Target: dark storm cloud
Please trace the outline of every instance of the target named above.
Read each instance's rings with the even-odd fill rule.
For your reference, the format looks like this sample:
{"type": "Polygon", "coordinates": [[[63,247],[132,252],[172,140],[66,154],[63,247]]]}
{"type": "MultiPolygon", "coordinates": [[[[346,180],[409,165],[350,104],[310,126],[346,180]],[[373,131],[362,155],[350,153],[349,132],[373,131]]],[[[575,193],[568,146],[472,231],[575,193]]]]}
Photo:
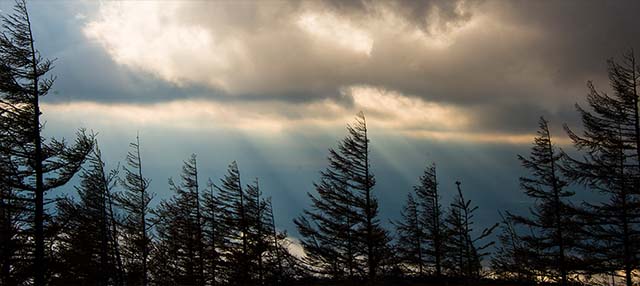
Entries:
{"type": "MultiPolygon", "coordinates": [[[[478,1],[471,3],[463,1],[431,0],[420,1],[404,0],[391,0],[384,2],[385,6],[393,10],[412,25],[428,33],[435,31],[446,31],[452,26],[458,26],[468,21],[472,16],[472,8],[484,1],[478,1]],[[438,13],[437,19],[433,17],[434,11],[438,13]]],[[[325,2],[330,7],[338,11],[342,14],[376,13],[374,6],[380,4],[380,1],[361,0],[350,1],[330,0],[325,2]]]]}

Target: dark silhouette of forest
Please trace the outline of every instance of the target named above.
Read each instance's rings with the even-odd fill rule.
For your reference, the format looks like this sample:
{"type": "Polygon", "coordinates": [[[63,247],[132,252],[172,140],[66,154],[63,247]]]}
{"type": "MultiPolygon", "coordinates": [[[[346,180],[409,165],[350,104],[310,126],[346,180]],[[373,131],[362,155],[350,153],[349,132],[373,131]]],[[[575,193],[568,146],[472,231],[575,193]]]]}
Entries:
{"type": "Polygon", "coordinates": [[[487,227],[476,224],[478,206],[464,197],[467,190],[474,188],[459,182],[439,182],[436,164],[428,164],[407,197],[400,219],[386,229],[378,212],[376,180],[371,170],[370,143],[365,115],[360,112],[347,127],[347,135],[329,151],[326,169],[320,171],[306,210],[294,219],[306,256],[297,256],[289,250],[293,241],[279,227],[271,201],[257,179],[247,181],[236,162],[230,162],[226,175],[219,179],[203,181],[195,154],[183,161],[182,172],[167,182],[172,197],[152,205],[156,190],[150,190],[139,137],[131,145],[122,167],[106,170],[96,135],[80,129],[73,140],[44,138],[39,103],[53,85],[52,62],[40,54],[35,46],[26,2],[18,0],[12,14],[3,15],[0,48],[0,285],[423,285],[607,285],[614,283],[637,286],[636,270],[640,263],[640,126],[638,84],[640,69],[631,51],[620,61],[609,60],[609,76],[612,94],[602,93],[588,82],[587,106],[576,105],[584,130],[576,133],[574,127],[563,126],[575,149],[570,153],[556,146],[543,117],[529,154],[518,157],[529,175],[520,178],[521,190],[532,199],[528,215],[503,210],[501,221],[487,227]],[[74,175],[81,179],[74,196],[55,196],[55,189],[68,183],[74,175]],[[585,202],[574,199],[576,190],[601,194],[603,201],[585,202]],[[442,205],[441,186],[455,190],[451,205],[442,205]]]}

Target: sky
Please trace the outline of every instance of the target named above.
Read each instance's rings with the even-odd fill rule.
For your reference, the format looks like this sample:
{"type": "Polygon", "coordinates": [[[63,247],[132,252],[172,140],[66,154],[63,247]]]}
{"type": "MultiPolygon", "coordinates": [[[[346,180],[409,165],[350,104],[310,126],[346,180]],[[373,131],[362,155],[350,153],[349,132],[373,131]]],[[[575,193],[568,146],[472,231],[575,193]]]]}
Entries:
{"type": "MultiPolygon", "coordinates": [[[[258,177],[265,193],[272,196],[278,227],[298,236],[291,220],[310,204],[306,192],[313,192],[313,183],[326,166],[327,151],[346,135],[345,127],[360,110],[366,114],[371,143],[371,166],[377,180],[375,191],[380,203],[380,217],[384,224],[398,218],[403,202],[425,167],[432,162],[437,163],[441,190],[445,204],[455,194],[455,181],[460,179],[465,196],[479,206],[478,225],[488,227],[499,219],[498,211],[526,212],[531,203],[518,188],[518,177],[526,174],[517,160],[517,154],[527,155],[541,115],[549,120],[558,146],[570,152],[572,148],[562,130],[563,123],[579,131],[580,123],[574,104],[584,102],[587,81],[592,80],[599,90],[608,91],[607,61],[640,46],[636,16],[640,2],[630,1],[292,1],[31,1],[29,7],[37,47],[43,56],[55,59],[55,86],[42,103],[46,136],[71,138],[79,127],[97,132],[101,150],[111,168],[124,161],[129,143],[140,135],[145,175],[152,179],[151,190],[157,194],[154,203],[171,196],[166,179],[177,178],[183,161],[197,153],[202,183],[210,178],[217,183],[231,161],[237,160],[245,184],[258,177]]],[[[0,1],[1,14],[11,12],[12,1],[0,1]]],[[[57,191],[55,195],[73,194],[70,184],[57,191]]]]}

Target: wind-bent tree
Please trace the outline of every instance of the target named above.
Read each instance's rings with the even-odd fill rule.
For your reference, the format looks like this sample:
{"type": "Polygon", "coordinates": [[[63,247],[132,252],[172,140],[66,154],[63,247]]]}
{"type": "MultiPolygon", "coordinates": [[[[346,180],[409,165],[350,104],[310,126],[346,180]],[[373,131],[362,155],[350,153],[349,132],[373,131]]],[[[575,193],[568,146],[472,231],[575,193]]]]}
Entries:
{"type": "Polygon", "coordinates": [[[313,205],[312,210],[305,210],[304,215],[294,220],[303,238],[302,243],[308,255],[307,260],[318,271],[329,274],[335,278],[341,278],[346,272],[346,276],[352,278],[363,272],[370,281],[374,279],[383,258],[382,254],[387,246],[388,236],[386,232],[380,225],[378,217],[378,203],[373,193],[375,179],[370,170],[369,141],[364,113],[360,112],[357,116],[354,124],[346,126],[349,134],[342,140],[337,150],[329,149],[329,167],[321,173],[321,182],[315,184],[317,196],[309,194],[313,205]]]}
{"type": "Polygon", "coordinates": [[[286,255],[287,251],[283,242],[286,238],[286,234],[277,231],[275,225],[275,221],[270,197],[265,198],[256,179],[253,184],[247,185],[246,189],[246,209],[249,220],[249,231],[247,236],[249,245],[250,267],[252,274],[254,285],[280,285],[290,279],[290,276],[294,275],[297,267],[291,258],[286,255]],[[285,267],[289,269],[289,273],[284,271],[285,267]]]}
{"type": "Polygon", "coordinates": [[[156,245],[155,257],[164,263],[157,265],[154,270],[154,275],[157,284],[204,285],[204,269],[202,219],[200,211],[200,200],[196,156],[192,155],[190,159],[184,162],[182,170],[180,186],[169,178],[169,185],[174,194],[173,198],[161,202],[155,211],[156,232],[159,240],[156,245]]]}
{"type": "Polygon", "coordinates": [[[633,285],[632,272],[640,267],[638,242],[640,238],[640,204],[638,197],[640,190],[640,127],[638,87],[640,74],[640,69],[632,52],[628,52],[621,63],[609,59],[609,77],[613,95],[598,92],[592,83],[588,82],[589,93],[586,98],[591,110],[584,109],[579,105],[575,105],[582,118],[584,132],[579,135],[566,126],[566,130],[572,140],[575,147],[585,154],[580,158],[566,157],[564,173],[571,181],[585,185],[598,192],[608,196],[608,200],[598,204],[587,204],[586,232],[591,237],[585,248],[585,254],[590,261],[591,271],[605,273],[620,270],[624,270],[627,286],[633,285]]]}
{"type": "Polygon", "coordinates": [[[269,222],[266,215],[267,206],[267,202],[263,197],[257,177],[254,183],[246,186],[246,208],[249,226],[247,236],[249,247],[249,255],[252,269],[250,271],[253,275],[257,285],[262,285],[265,283],[267,272],[266,262],[264,258],[265,253],[269,250],[269,231],[269,222]]]}
{"type": "Polygon", "coordinates": [[[440,202],[440,196],[438,188],[438,184],[435,164],[432,164],[424,170],[423,174],[419,179],[420,184],[414,187],[416,193],[418,206],[419,206],[420,222],[424,231],[425,249],[424,254],[426,262],[433,266],[436,278],[441,278],[442,274],[442,266],[445,254],[444,242],[446,238],[446,229],[444,221],[445,218],[444,211],[440,202]]]}
{"type": "Polygon", "coordinates": [[[290,284],[294,279],[302,277],[304,270],[301,266],[299,260],[288,251],[292,241],[287,239],[287,232],[276,230],[276,224],[271,197],[266,199],[266,206],[265,213],[267,218],[265,229],[269,231],[265,239],[269,240],[269,249],[265,254],[266,265],[269,275],[267,282],[268,285],[283,285],[290,284]]]}
{"type": "Polygon", "coordinates": [[[64,285],[124,285],[123,272],[118,241],[118,234],[113,207],[112,190],[117,178],[117,170],[106,172],[100,151],[97,147],[89,156],[89,166],[80,175],[82,182],[77,189],[79,201],[69,198],[64,199],[58,203],[58,209],[57,220],[62,228],[56,248],[60,250],[56,254],[61,262],[59,272],[52,280],[53,284],[64,285]]]}
{"type": "Polygon", "coordinates": [[[347,278],[351,281],[357,275],[362,272],[361,265],[357,263],[356,258],[359,249],[354,234],[355,214],[351,205],[352,195],[336,175],[329,170],[322,173],[321,183],[314,183],[319,198],[309,194],[313,205],[313,210],[305,210],[304,215],[293,220],[302,236],[301,243],[306,254],[305,263],[310,266],[312,271],[323,275],[327,275],[334,279],[342,279],[347,278]]]}
{"type": "MultiPolygon", "coordinates": [[[[497,247],[491,260],[491,267],[496,276],[501,279],[514,281],[526,285],[534,285],[536,282],[536,276],[543,275],[535,270],[541,268],[534,264],[533,257],[538,257],[538,252],[534,245],[525,242],[518,233],[513,221],[510,217],[506,217],[501,214],[502,220],[501,227],[501,232],[497,237],[500,245],[497,247]]],[[[536,235],[532,231],[531,236],[536,235]]]]}
{"type": "Polygon", "coordinates": [[[438,191],[438,187],[435,164],[432,164],[424,169],[423,176],[420,176],[418,185],[414,186],[415,196],[410,194],[402,214],[403,220],[397,224],[398,245],[397,246],[401,260],[405,263],[416,269],[419,275],[424,275],[425,268],[433,269],[433,273],[437,279],[442,277],[442,264],[445,254],[444,242],[446,238],[446,229],[444,221],[444,212],[440,203],[440,196],[438,191]]]}
{"type": "Polygon", "coordinates": [[[423,276],[426,266],[425,260],[426,256],[424,243],[425,239],[425,232],[422,226],[417,204],[412,193],[408,193],[406,204],[405,204],[401,213],[401,220],[395,223],[397,236],[396,249],[401,262],[406,265],[408,271],[415,273],[419,276],[423,276]]]}
{"type": "Polygon", "coordinates": [[[130,143],[130,150],[127,154],[126,160],[127,166],[123,167],[124,173],[124,178],[120,179],[120,184],[125,190],[116,197],[119,206],[122,210],[124,214],[122,222],[122,236],[124,241],[123,248],[123,256],[127,271],[127,284],[134,285],[148,285],[148,259],[150,250],[151,238],[150,236],[151,224],[149,217],[151,209],[149,205],[153,196],[148,191],[150,180],[144,177],[142,171],[142,161],[140,151],[140,144],[139,137],[136,137],[136,142],[130,143]]]}
{"type": "Polygon", "coordinates": [[[28,198],[26,198],[20,193],[9,187],[3,186],[0,189],[0,285],[20,285],[25,284],[29,279],[31,262],[28,255],[30,248],[28,242],[27,224],[31,221],[32,211],[28,204],[28,198]]]}
{"type": "Polygon", "coordinates": [[[567,183],[561,177],[560,162],[562,158],[562,154],[556,151],[549,130],[547,121],[540,117],[538,136],[534,138],[534,143],[529,157],[518,156],[523,166],[532,174],[528,177],[520,177],[520,185],[525,194],[535,200],[535,205],[531,210],[531,215],[527,217],[519,215],[509,214],[510,218],[517,224],[523,225],[532,230],[533,234],[529,235],[522,235],[521,239],[529,245],[538,245],[542,247],[532,259],[531,264],[543,267],[544,276],[560,282],[560,285],[566,286],[568,282],[568,275],[576,258],[574,250],[578,239],[579,228],[576,219],[576,213],[566,201],[575,194],[570,191],[566,190],[567,183]]]}
{"type": "Polygon", "coordinates": [[[209,180],[207,189],[202,198],[203,237],[204,243],[205,285],[217,285],[224,280],[222,268],[223,263],[221,250],[225,245],[224,240],[222,220],[222,212],[221,203],[215,193],[214,183],[209,180]]]}
{"type": "Polygon", "coordinates": [[[232,281],[238,285],[246,285],[251,283],[250,270],[250,262],[251,263],[249,239],[250,227],[250,219],[247,207],[247,197],[242,187],[240,173],[236,162],[234,161],[229,165],[227,173],[221,181],[221,186],[215,186],[218,194],[218,200],[221,204],[222,214],[222,224],[221,233],[224,237],[225,244],[223,250],[224,260],[226,264],[225,268],[228,281],[232,281]]]}
{"type": "Polygon", "coordinates": [[[46,75],[53,67],[51,61],[42,57],[35,47],[28,10],[24,0],[17,0],[13,14],[0,16],[2,23],[2,31],[0,38],[0,151],[5,163],[14,167],[5,169],[12,172],[0,177],[0,184],[19,192],[28,193],[33,207],[33,281],[35,285],[44,285],[46,277],[45,232],[45,209],[44,202],[45,192],[66,184],[79,169],[85,158],[92,148],[93,140],[80,131],[74,145],[69,146],[65,140],[45,139],[42,134],[40,98],[48,93],[55,78],[46,75]]]}
{"type": "Polygon", "coordinates": [[[446,219],[449,233],[447,242],[448,258],[449,267],[454,274],[465,279],[467,285],[473,281],[481,278],[482,272],[482,259],[490,254],[486,249],[495,243],[494,242],[482,243],[483,240],[489,236],[498,225],[497,223],[491,227],[485,229],[477,236],[473,227],[474,223],[474,212],[479,208],[476,206],[472,206],[470,200],[465,200],[459,182],[456,182],[457,188],[457,193],[451,205],[450,211],[446,219]]]}

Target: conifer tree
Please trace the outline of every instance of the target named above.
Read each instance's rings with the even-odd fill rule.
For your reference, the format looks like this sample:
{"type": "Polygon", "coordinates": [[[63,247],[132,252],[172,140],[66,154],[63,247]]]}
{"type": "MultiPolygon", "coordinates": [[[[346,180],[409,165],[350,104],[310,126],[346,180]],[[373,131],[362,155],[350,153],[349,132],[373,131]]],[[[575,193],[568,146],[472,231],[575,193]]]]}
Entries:
{"type": "Polygon", "coordinates": [[[12,14],[0,16],[2,23],[2,31],[0,39],[0,152],[7,162],[18,168],[9,169],[13,173],[0,177],[0,184],[30,197],[33,213],[32,219],[34,248],[33,252],[33,283],[38,286],[44,285],[47,271],[45,248],[45,193],[68,182],[78,170],[92,148],[93,140],[80,131],[74,145],[68,145],[65,140],[47,139],[42,136],[40,97],[45,96],[52,86],[55,78],[46,75],[53,68],[52,61],[42,57],[35,47],[28,10],[24,0],[17,0],[12,14]]]}
{"type": "Polygon", "coordinates": [[[127,270],[127,284],[144,285],[148,285],[148,259],[150,250],[151,238],[150,236],[151,224],[149,217],[151,209],[149,205],[152,199],[152,194],[148,191],[150,180],[143,176],[139,137],[137,135],[136,142],[130,143],[130,150],[127,154],[126,160],[127,166],[123,167],[124,173],[124,178],[119,181],[124,191],[116,197],[118,204],[124,213],[123,219],[121,223],[123,232],[122,235],[124,239],[123,252],[127,270]]]}
{"type": "Polygon", "coordinates": [[[255,284],[259,285],[263,285],[265,281],[266,271],[264,256],[269,249],[269,222],[266,215],[267,202],[264,200],[262,192],[260,189],[257,177],[253,184],[246,185],[246,208],[249,226],[249,230],[247,236],[249,247],[249,252],[251,268],[250,271],[255,276],[255,284]]]}
{"type": "MultiPolygon", "coordinates": [[[[515,281],[520,283],[533,285],[536,281],[536,275],[541,274],[535,270],[539,268],[534,262],[534,257],[538,257],[539,253],[536,249],[533,244],[525,242],[517,231],[513,220],[500,214],[502,218],[501,231],[497,236],[499,244],[491,260],[491,267],[495,275],[501,279],[515,281]]],[[[532,237],[536,234],[531,232],[532,237]]]]}
{"type": "Polygon", "coordinates": [[[117,170],[106,172],[100,151],[97,146],[88,159],[89,167],[83,170],[80,176],[82,180],[80,185],[77,189],[79,198],[78,202],[71,198],[67,198],[59,202],[57,219],[63,227],[59,236],[58,255],[62,262],[60,272],[55,277],[53,283],[63,285],[124,285],[121,260],[118,239],[118,232],[115,222],[116,218],[113,210],[112,189],[117,179],[117,170]]]}
{"type": "Polygon", "coordinates": [[[565,189],[567,184],[561,177],[559,164],[562,157],[556,150],[551,138],[547,122],[544,118],[540,118],[538,135],[534,140],[534,146],[529,157],[517,156],[524,167],[530,171],[531,177],[520,177],[520,186],[528,197],[535,199],[535,207],[531,209],[531,216],[527,217],[518,215],[508,214],[515,223],[531,228],[534,234],[520,237],[530,245],[544,245],[536,257],[532,257],[532,265],[540,265],[546,267],[543,271],[546,277],[559,281],[560,285],[566,286],[568,282],[568,273],[572,269],[571,264],[576,259],[574,249],[578,239],[576,235],[580,232],[574,211],[566,201],[575,194],[565,189]]]}
{"type": "Polygon", "coordinates": [[[361,270],[361,265],[357,263],[356,256],[359,254],[354,234],[355,214],[350,205],[352,198],[351,193],[347,191],[345,184],[340,182],[338,178],[328,170],[322,173],[321,183],[314,183],[319,199],[309,194],[313,205],[313,210],[305,210],[304,214],[294,220],[299,232],[302,236],[301,243],[306,254],[305,263],[311,266],[311,270],[320,274],[328,275],[334,279],[340,279],[347,278],[351,281],[361,270]]]}
{"type": "Polygon", "coordinates": [[[413,194],[409,193],[405,204],[401,213],[401,221],[394,223],[396,225],[397,241],[396,250],[401,262],[407,266],[409,272],[417,273],[418,276],[423,276],[426,267],[425,262],[426,255],[424,252],[424,248],[425,234],[418,210],[418,205],[415,200],[413,194]]]}
{"type": "Polygon", "coordinates": [[[361,271],[371,282],[375,278],[388,242],[388,235],[380,225],[378,217],[378,203],[373,193],[375,179],[370,170],[370,155],[369,141],[364,113],[360,112],[356,117],[355,124],[347,126],[348,134],[339,145],[337,150],[329,149],[329,167],[321,173],[321,181],[315,185],[317,197],[309,193],[313,206],[311,210],[305,210],[304,215],[294,220],[303,238],[302,243],[308,255],[308,262],[321,272],[329,274],[338,279],[344,272],[351,278],[361,271]]]}
{"type": "Polygon", "coordinates": [[[584,130],[582,134],[575,133],[569,127],[564,126],[575,147],[585,155],[578,158],[573,158],[567,155],[564,164],[565,175],[573,182],[585,185],[591,189],[607,196],[608,200],[595,204],[586,204],[586,233],[590,235],[590,240],[585,245],[585,254],[590,261],[589,265],[596,266],[591,271],[606,273],[622,269],[625,273],[626,285],[631,286],[633,282],[632,272],[640,267],[638,240],[640,239],[640,230],[638,224],[640,220],[640,202],[638,197],[640,192],[640,127],[638,87],[640,75],[640,70],[632,50],[626,55],[621,63],[609,59],[609,77],[613,95],[597,91],[593,84],[589,82],[587,100],[590,110],[575,105],[581,116],[584,130]]]}
{"type": "Polygon", "coordinates": [[[229,165],[227,173],[221,181],[221,186],[215,186],[217,191],[222,211],[222,228],[221,232],[224,236],[225,245],[223,249],[224,260],[226,264],[226,272],[229,280],[239,285],[246,285],[251,283],[250,270],[249,237],[250,218],[246,207],[247,199],[245,192],[242,187],[240,173],[236,162],[234,161],[229,165]]]}
{"type": "Polygon", "coordinates": [[[288,252],[286,242],[287,234],[283,232],[279,232],[276,228],[275,215],[274,217],[273,206],[270,196],[266,201],[266,208],[265,210],[267,221],[265,229],[269,232],[265,238],[268,242],[269,248],[266,259],[267,261],[267,267],[270,272],[269,285],[280,285],[288,283],[299,272],[297,260],[288,252]]]}
{"type": "Polygon", "coordinates": [[[489,255],[487,248],[493,245],[493,241],[484,244],[483,240],[489,236],[498,225],[497,223],[491,227],[485,229],[478,235],[475,234],[474,226],[474,212],[479,208],[476,206],[472,206],[470,200],[465,200],[460,187],[461,183],[456,181],[457,189],[457,193],[451,205],[450,211],[446,219],[449,233],[447,242],[448,256],[448,263],[451,270],[455,275],[464,278],[466,285],[470,285],[471,282],[480,278],[482,274],[482,259],[489,255]]]}
{"type": "Polygon", "coordinates": [[[0,189],[0,285],[21,285],[26,283],[29,279],[31,262],[27,254],[30,249],[26,224],[29,224],[32,211],[29,207],[28,202],[28,198],[24,198],[21,193],[3,185],[0,189]]]}
{"type": "Polygon", "coordinates": [[[189,285],[204,285],[204,267],[202,227],[202,219],[200,211],[200,200],[196,156],[192,155],[190,159],[184,162],[181,177],[181,184],[177,184],[169,178],[169,187],[174,193],[173,198],[161,202],[155,211],[156,232],[159,239],[156,246],[156,254],[159,259],[166,260],[164,265],[158,265],[161,269],[155,269],[155,276],[172,284],[189,285]]]}
{"type": "Polygon", "coordinates": [[[436,164],[432,164],[425,169],[423,175],[419,178],[420,184],[414,187],[416,193],[420,218],[420,222],[424,230],[425,249],[424,254],[426,261],[432,265],[435,270],[435,276],[440,279],[442,275],[442,268],[445,252],[444,242],[446,238],[446,228],[444,224],[444,211],[441,205],[437,179],[436,168],[436,164]]]}
{"type": "Polygon", "coordinates": [[[223,231],[222,212],[221,203],[215,193],[215,188],[213,182],[209,181],[207,191],[203,193],[202,205],[203,227],[204,253],[205,273],[205,281],[207,285],[217,285],[224,280],[222,268],[222,249],[225,245],[223,231]]]}

